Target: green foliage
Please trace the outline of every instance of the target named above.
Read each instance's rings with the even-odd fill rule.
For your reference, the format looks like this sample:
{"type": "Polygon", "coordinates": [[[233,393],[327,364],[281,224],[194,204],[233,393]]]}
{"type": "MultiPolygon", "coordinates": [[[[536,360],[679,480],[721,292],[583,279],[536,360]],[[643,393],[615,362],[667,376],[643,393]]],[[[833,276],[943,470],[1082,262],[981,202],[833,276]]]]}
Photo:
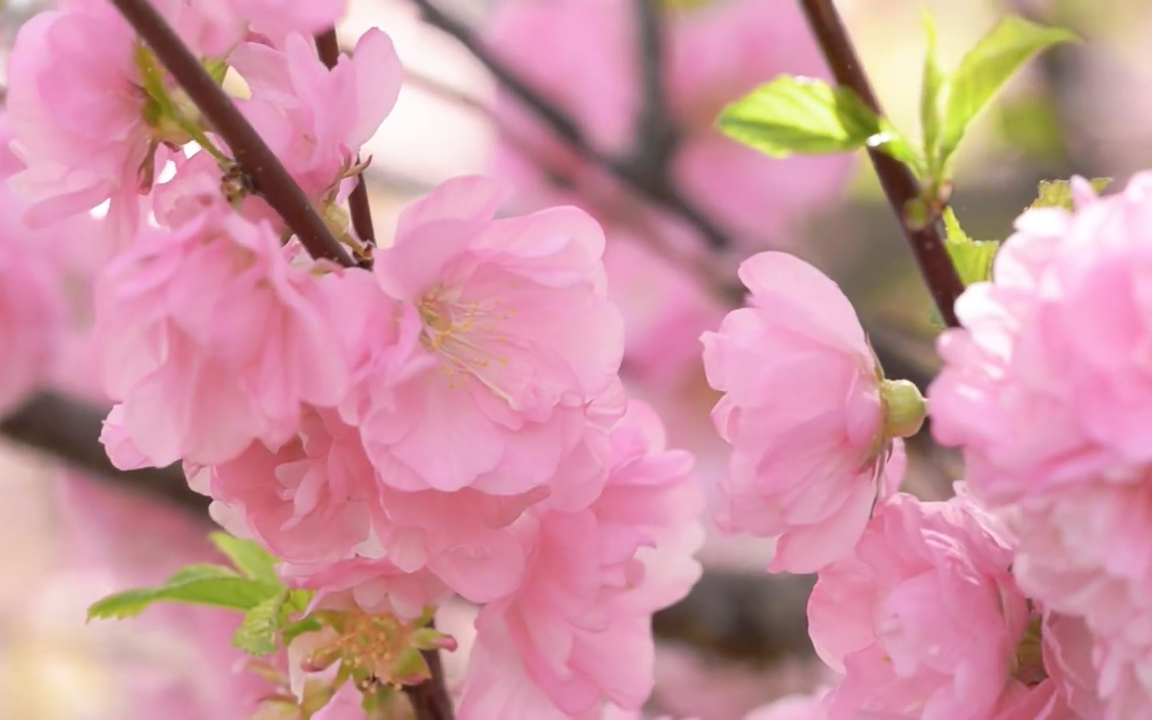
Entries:
{"type": "Polygon", "coordinates": [[[239,539],[227,533],[218,531],[209,534],[209,539],[232,563],[245,577],[278,586],[281,584],[273,568],[278,559],[254,541],[239,539]]]}
{"type": "Polygon", "coordinates": [[[1009,16],[1003,19],[966,54],[958,67],[948,79],[944,111],[941,120],[941,131],[935,163],[929,162],[932,167],[945,168],[952,158],[968,126],[1006,81],[1026,62],[1037,53],[1055,44],[1078,41],[1079,37],[1066,29],[1041,26],[1016,16],[1009,16]]]}
{"type": "Polygon", "coordinates": [[[728,105],[718,117],[717,126],[721,131],[740,142],[774,157],[786,157],[796,153],[820,154],[855,150],[862,147],[881,131],[879,119],[854,92],[847,88],[831,86],[820,80],[783,75],[768,83],[760,86],[744,97],[728,105]]]}
{"type": "Polygon", "coordinates": [[[921,90],[921,98],[920,115],[923,139],[924,156],[928,164],[928,173],[935,175],[938,169],[935,164],[939,156],[938,147],[941,118],[940,100],[947,78],[946,74],[940,65],[937,53],[937,37],[934,22],[926,10],[923,15],[927,44],[921,90]]]}
{"type": "Polygon", "coordinates": [[[230,568],[209,564],[197,564],[185,567],[173,574],[161,586],[132,589],[105,597],[89,607],[88,618],[123,618],[137,615],[154,602],[165,601],[207,605],[247,611],[281,591],[280,585],[242,577],[230,568]]]}
{"type": "Polygon", "coordinates": [[[992,264],[999,246],[999,242],[976,240],[972,239],[964,232],[951,208],[946,208],[943,214],[946,236],[945,245],[960,278],[965,285],[991,279],[992,264]]]}
{"type": "MultiPolygon", "coordinates": [[[[1038,189],[1038,198],[1030,205],[1029,209],[1056,207],[1070,210],[1074,209],[1070,181],[1066,180],[1056,180],[1054,181],[1040,181],[1038,189]]],[[[1102,192],[1110,183],[1112,178],[1097,178],[1089,181],[1096,192],[1102,192]]]]}
{"type": "MultiPolygon", "coordinates": [[[[265,655],[277,650],[277,635],[281,630],[294,625],[300,626],[302,622],[290,623],[291,616],[306,609],[312,593],[307,591],[283,589],[278,593],[246,611],[240,625],[233,634],[232,642],[235,647],[254,655],[265,655]]],[[[285,636],[281,638],[284,646],[303,632],[297,631],[290,637],[285,636]]],[[[314,621],[314,625],[309,625],[307,631],[320,629],[319,621],[314,621]]]]}

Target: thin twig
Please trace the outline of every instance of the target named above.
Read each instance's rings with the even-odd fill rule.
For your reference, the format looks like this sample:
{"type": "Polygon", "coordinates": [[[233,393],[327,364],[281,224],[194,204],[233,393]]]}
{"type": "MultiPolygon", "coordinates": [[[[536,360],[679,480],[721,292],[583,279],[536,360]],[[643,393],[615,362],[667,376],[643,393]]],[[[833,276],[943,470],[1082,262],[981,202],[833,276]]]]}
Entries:
{"type": "MultiPolygon", "coordinates": [[[[363,172],[357,174],[357,182],[348,199],[350,215],[353,227],[361,241],[374,246],[376,242],[366,182],[363,172]]],[[[333,68],[337,65],[340,54],[340,48],[334,27],[316,36],[316,45],[320,59],[328,68],[333,68]]]]}
{"type": "Polygon", "coordinates": [[[504,62],[495,57],[469,27],[444,12],[431,0],[413,0],[428,23],[456,39],[487,69],[501,86],[523,104],[584,160],[607,171],[695,229],[713,249],[722,250],[732,246],[732,240],[713,220],[683,197],[665,174],[654,173],[631,158],[620,160],[609,157],[595,149],[576,123],[553,103],[547,99],[504,62]]]}
{"type": "Polygon", "coordinates": [[[299,238],[305,249],[316,259],[325,258],[349,267],[355,263],[312,206],[308,198],[260,136],[148,0],[111,0],[120,12],[151,49],[162,65],[169,71],[231,149],[242,168],[252,179],[259,192],[299,238]]]}
{"type": "MultiPolygon", "coordinates": [[[[944,246],[938,222],[930,223],[922,228],[913,227],[907,220],[906,211],[908,204],[921,197],[922,189],[909,168],[903,163],[875,149],[869,149],[869,155],[882,187],[916,260],[923,278],[946,324],[951,327],[959,326],[953,307],[964,287],[944,246]]],[[[838,83],[851,89],[877,114],[882,114],[881,108],[833,0],[801,0],[801,4],[813,32],[838,83]]]]}
{"type": "Polygon", "coordinates": [[[209,499],[190,490],[180,466],[174,465],[164,468],[151,468],[122,472],[111,464],[102,445],[97,439],[100,434],[105,412],[98,408],[49,391],[43,391],[36,394],[10,414],[0,420],[0,435],[42,452],[74,468],[112,482],[117,486],[175,504],[206,517],[209,499]]]}
{"type": "Polygon", "coordinates": [[[677,140],[677,132],[670,113],[665,92],[664,73],[666,64],[665,41],[665,16],[661,0],[633,0],[639,37],[640,77],[642,104],[635,128],[636,148],[633,158],[634,165],[650,175],[646,182],[659,182],[658,178],[666,177],[677,140]]]}

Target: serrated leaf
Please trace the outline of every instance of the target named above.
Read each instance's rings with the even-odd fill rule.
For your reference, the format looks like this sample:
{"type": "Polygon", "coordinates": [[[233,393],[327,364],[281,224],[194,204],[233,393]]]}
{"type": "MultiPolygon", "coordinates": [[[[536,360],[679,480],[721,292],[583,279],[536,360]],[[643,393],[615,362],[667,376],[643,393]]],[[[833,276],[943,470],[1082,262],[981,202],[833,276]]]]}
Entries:
{"type": "Polygon", "coordinates": [[[854,150],[863,147],[868,140],[880,131],[879,119],[854,92],[847,88],[831,86],[820,80],[783,75],[768,83],[760,86],[744,97],[728,105],[721,113],[716,126],[727,135],[740,142],[774,157],[785,157],[795,154],[821,154],[854,150]]]}
{"type": "Polygon", "coordinates": [[[940,155],[941,165],[946,164],[954,153],[969,124],[1014,72],[1039,51],[1058,43],[1079,41],[1078,36],[1066,29],[1041,26],[1016,16],[1008,16],[1002,20],[967,53],[950,79],[942,127],[940,155]]]}
{"type": "Polygon", "coordinates": [[[105,597],[90,606],[88,610],[88,619],[99,618],[124,618],[138,614],[153,603],[163,601],[197,604],[243,610],[248,610],[279,592],[281,588],[259,581],[241,577],[229,568],[211,564],[200,564],[183,567],[159,586],[132,589],[105,597]]]}
{"type": "Polygon", "coordinates": [[[280,586],[284,585],[275,572],[274,567],[278,559],[254,541],[237,538],[227,533],[218,531],[210,534],[209,539],[236,567],[246,577],[280,586]]]}
{"type": "MultiPolygon", "coordinates": [[[[1032,209],[1054,207],[1070,210],[1074,210],[1074,205],[1071,184],[1069,180],[1057,180],[1053,181],[1040,181],[1038,188],[1038,198],[1028,208],[1032,209]]],[[[1103,191],[1111,182],[1112,178],[1096,178],[1089,181],[1093,189],[1098,193],[1103,191]]]]}
{"type": "Polygon", "coordinates": [[[999,246],[998,242],[973,240],[963,231],[955,214],[951,208],[944,208],[943,217],[946,233],[945,245],[960,278],[965,285],[990,279],[993,261],[999,246]]]}
{"type": "Polygon", "coordinates": [[[922,81],[920,114],[924,145],[923,150],[928,166],[929,173],[935,174],[939,168],[937,163],[939,136],[941,121],[941,94],[946,78],[938,60],[936,30],[931,15],[926,11],[922,15],[927,42],[922,81]]]}
{"type": "Polygon", "coordinates": [[[245,612],[242,621],[233,634],[232,639],[233,646],[257,656],[269,654],[277,649],[277,633],[284,623],[284,609],[288,594],[288,590],[283,590],[275,595],[261,602],[245,612]]]}

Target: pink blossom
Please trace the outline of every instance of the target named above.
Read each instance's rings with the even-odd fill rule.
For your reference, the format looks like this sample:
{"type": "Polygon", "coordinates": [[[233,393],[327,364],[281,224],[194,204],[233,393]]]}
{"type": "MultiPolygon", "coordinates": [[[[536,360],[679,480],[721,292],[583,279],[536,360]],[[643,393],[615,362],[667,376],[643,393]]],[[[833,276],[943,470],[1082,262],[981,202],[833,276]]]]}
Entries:
{"type": "Polygon", "coordinates": [[[350,556],[358,545],[371,540],[371,515],[380,502],[376,475],[364,452],[357,429],[342,422],[335,410],[308,410],[303,414],[297,438],[273,451],[256,441],[237,457],[225,463],[204,469],[192,481],[193,488],[213,498],[212,515],[234,534],[255,537],[276,556],[290,563],[330,563],[350,556]]]}
{"type": "Polygon", "coordinates": [[[351,58],[341,56],[335,68],[329,69],[320,61],[312,37],[294,33],[286,38],[283,51],[259,43],[242,43],[229,57],[230,64],[245,79],[251,91],[251,99],[239,103],[247,116],[310,197],[318,200],[333,192],[355,161],[359,148],[371,137],[396,103],[403,71],[388,35],[374,27],[361,36],[351,58]]]}
{"type": "Polygon", "coordinates": [[[75,2],[58,11],[41,12],[22,26],[8,61],[6,109],[16,137],[12,147],[28,166],[12,179],[13,185],[33,202],[28,217],[31,226],[44,226],[64,216],[82,212],[112,198],[111,217],[131,217],[134,212],[124,206],[133,203],[153,135],[144,115],[145,96],[140,70],[134,58],[134,34],[109,2],[75,2]]]}
{"type": "Polygon", "coordinates": [[[1013,674],[1017,645],[1029,622],[1028,606],[1011,575],[1012,551],[982,523],[983,514],[964,495],[947,502],[923,503],[908,495],[898,494],[881,503],[852,554],[821,570],[809,603],[809,629],[820,657],[834,669],[845,674],[844,681],[830,692],[827,705],[830,718],[855,718],[866,712],[893,718],[984,720],[1006,694],[1018,686],[1013,674]]]}
{"type": "Polygon", "coordinates": [[[97,289],[97,331],[100,337],[105,385],[110,397],[122,403],[123,430],[138,450],[154,464],[163,465],[182,459],[193,464],[215,464],[233,459],[256,438],[275,446],[295,435],[303,403],[327,408],[341,402],[349,381],[349,368],[338,335],[333,331],[321,282],[308,266],[290,266],[270,226],[250,223],[218,204],[174,232],[146,229],[130,250],[109,265],[97,289]]]}
{"type": "Polygon", "coordinates": [[[428,607],[435,607],[451,596],[451,590],[433,573],[426,571],[405,571],[386,559],[357,557],[332,563],[324,563],[310,566],[285,564],[278,570],[285,581],[295,587],[316,590],[314,606],[344,610],[358,610],[373,614],[391,614],[406,620],[418,618],[428,607]]]}
{"type": "Polygon", "coordinates": [[[640,550],[678,548],[687,564],[702,535],[693,519],[701,507],[701,496],[689,473],[690,459],[681,452],[663,451],[661,433],[650,410],[635,406],[613,435],[614,461],[604,493],[590,508],[573,514],[537,509],[526,514],[516,526],[530,552],[525,579],[515,593],[483,608],[476,622],[477,634],[458,716],[463,720],[511,717],[564,718],[590,713],[604,700],[627,710],[638,710],[648,695],[653,683],[653,648],[650,613],[682,598],[699,575],[698,564],[686,570],[673,563],[658,563],[640,550]],[[683,543],[677,536],[695,538],[683,543]]]}
{"type": "Polygon", "coordinates": [[[19,404],[46,376],[61,339],[58,335],[63,332],[64,308],[60,297],[61,287],[53,264],[42,250],[28,246],[29,234],[18,217],[25,206],[0,188],[0,335],[3,355],[0,361],[0,417],[19,404]]]}
{"type": "Polygon", "coordinates": [[[823,701],[828,689],[821,689],[814,693],[803,695],[793,695],[787,696],[755,710],[746,716],[745,720],[825,720],[828,716],[823,701]]]}
{"type": "Polygon", "coordinates": [[[789,254],[770,252],[753,256],[740,265],[740,278],[751,292],[749,306],[729,313],[718,331],[703,334],[705,367],[711,386],[726,393],[711,414],[717,430],[734,447],[729,475],[720,485],[721,504],[718,522],[722,529],[779,538],[771,571],[813,572],[848,552],[859,538],[876,499],[892,492],[904,472],[900,442],[891,450],[886,449],[886,401],[882,396],[882,375],[851,305],[836,285],[816,269],[789,254]]]}
{"type": "Polygon", "coordinates": [[[602,261],[603,235],[594,220],[574,208],[556,208],[522,217],[491,220],[503,196],[499,185],[483,177],[453,179],[406,209],[400,217],[394,246],[376,252],[375,272],[387,302],[401,302],[399,344],[380,358],[381,375],[370,382],[361,426],[369,455],[386,483],[401,491],[475,489],[498,495],[516,495],[551,482],[553,491],[575,493],[585,505],[597,492],[597,477],[601,483],[608,442],[603,427],[617,417],[605,402],[619,392],[618,370],[623,343],[619,314],[607,299],[602,261]]]}
{"type": "Polygon", "coordinates": [[[1152,236],[1145,230],[1152,219],[1152,173],[1135,176],[1122,193],[1097,200],[1085,184],[1079,186],[1079,208],[1074,212],[1049,209],[1028,212],[1017,221],[1017,230],[997,256],[994,281],[971,286],[956,305],[963,328],[943,334],[938,345],[946,367],[931,388],[934,435],[944,444],[964,447],[969,483],[982,499],[998,504],[1015,501],[1025,495],[1053,492],[1097,474],[1121,481],[1151,462],[1152,376],[1144,359],[1151,337],[1141,317],[1145,279],[1152,267],[1152,236]]]}

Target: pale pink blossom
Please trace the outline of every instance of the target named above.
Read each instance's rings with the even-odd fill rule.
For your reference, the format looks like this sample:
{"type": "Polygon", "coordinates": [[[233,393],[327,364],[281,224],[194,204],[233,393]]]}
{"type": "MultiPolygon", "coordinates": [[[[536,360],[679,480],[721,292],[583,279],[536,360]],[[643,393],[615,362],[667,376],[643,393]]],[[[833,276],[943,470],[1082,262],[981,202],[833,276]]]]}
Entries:
{"type": "Polygon", "coordinates": [[[376,475],[365,454],[356,428],[343,423],[335,409],[308,409],[303,415],[297,437],[273,451],[256,441],[233,460],[201,470],[191,481],[192,488],[213,498],[212,515],[234,534],[253,537],[285,562],[311,564],[337,561],[350,556],[359,545],[371,541],[371,518],[380,501],[376,475]]]}
{"type": "Polygon", "coordinates": [[[418,618],[427,608],[437,606],[449,598],[453,592],[435,575],[429,571],[405,572],[387,559],[357,557],[332,563],[324,563],[311,566],[284,564],[279,567],[280,576],[292,586],[316,591],[314,605],[318,607],[345,610],[357,610],[372,614],[391,614],[406,620],[418,618]]]}
{"type": "Polygon", "coordinates": [[[993,282],[970,286],[956,306],[963,328],[946,332],[938,342],[946,367],[931,388],[934,435],[944,444],[964,447],[968,482],[983,500],[999,504],[1075,486],[1086,478],[1101,476],[1110,481],[1131,481],[1152,459],[1152,376],[1146,360],[1152,338],[1143,318],[1147,279],[1152,276],[1152,173],[1136,175],[1121,193],[1097,200],[1084,182],[1079,180],[1076,212],[1048,209],[1028,212],[1017,221],[1017,232],[1005,242],[995,262],[993,282]]]}
{"type": "Polygon", "coordinates": [[[258,438],[274,447],[295,435],[303,403],[326,408],[341,402],[349,382],[349,367],[339,336],[334,330],[322,284],[310,267],[289,265],[274,231],[267,225],[249,223],[219,203],[174,232],[146,229],[131,248],[108,267],[97,288],[97,322],[106,391],[122,405],[122,428],[137,449],[153,463],[161,466],[182,459],[198,466],[228,461],[258,438]]]}
{"type": "Polygon", "coordinates": [[[6,109],[16,137],[12,147],[28,166],[12,178],[13,186],[33,202],[27,219],[32,226],[43,226],[68,215],[81,213],[111,198],[110,218],[133,217],[137,186],[151,180],[141,169],[150,150],[153,133],[144,116],[145,96],[142,77],[134,55],[134,34],[110,2],[75,2],[57,10],[40,13],[22,26],[8,61],[6,109]]]}
{"type": "Polygon", "coordinates": [[[64,328],[64,307],[60,295],[62,288],[53,264],[40,248],[28,247],[26,231],[18,217],[24,206],[7,193],[0,191],[0,417],[19,403],[47,377],[64,328]]]}
{"type": "Polygon", "coordinates": [[[689,472],[691,459],[683,453],[663,450],[661,431],[649,409],[634,406],[614,435],[614,461],[603,495],[586,511],[567,513],[537,509],[525,514],[516,526],[530,551],[525,578],[514,594],[484,607],[476,621],[477,634],[458,715],[463,720],[483,720],[508,717],[559,718],[580,717],[607,701],[625,710],[638,710],[652,689],[654,652],[650,623],[651,613],[682,598],[698,577],[699,567],[688,559],[702,537],[694,519],[701,507],[701,495],[689,472]],[[642,551],[650,548],[658,554],[666,547],[678,548],[687,569],[675,563],[658,563],[642,551]],[[676,536],[694,538],[684,544],[676,536]]]}
{"type": "Polygon", "coordinates": [[[584,505],[596,495],[607,458],[606,429],[618,415],[608,401],[619,393],[618,371],[623,343],[620,315],[607,299],[602,261],[603,233],[591,218],[574,208],[555,208],[526,216],[492,220],[504,193],[498,184],[481,176],[453,179],[406,209],[399,219],[394,246],[376,252],[375,271],[387,303],[400,302],[400,342],[380,358],[381,374],[365,385],[369,394],[360,423],[368,453],[385,483],[401,491],[475,489],[495,495],[517,495],[549,483],[557,496],[575,494],[584,505]]]}
{"type": "Polygon", "coordinates": [[[373,27],[359,38],[351,58],[341,55],[335,68],[329,69],[320,60],[311,35],[292,34],[286,38],[283,50],[256,43],[244,43],[229,55],[230,65],[245,79],[252,97],[239,103],[243,111],[310,198],[332,200],[341,181],[354,164],[360,147],[372,136],[396,103],[402,78],[402,68],[388,35],[373,27]]]}
{"type": "Polygon", "coordinates": [[[744,720],[826,720],[828,716],[823,701],[828,689],[823,688],[813,693],[802,695],[790,695],[775,701],[748,714],[744,720]]]}
{"type": "Polygon", "coordinates": [[[946,502],[923,503],[908,495],[898,494],[881,503],[852,554],[823,569],[809,601],[809,630],[821,659],[846,676],[828,695],[829,719],[854,718],[869,713],[892,718],[922,718],[926,720],[985,720],[1007,692],[1013,692],[1022,681],[1013,676],[1018,645],[1030,620],[1027,602],[1011,575],[1012,551],[982,522],[983,514],[963,495],[946,502]]]}
{"type": "Polygon", "coordinates": [[[882,375],[852,306],[834,282],[803,261],[784,253],[768,252],[749,257],[740,267],[740,278],[750,291],[749,306],[729,313],[718,331],[703,334],[705,367],[711,386],[726,393],[711,414],[718,432],[734,449],[727,478],[720,483],[721,502],[718,523],[723,530],[778,538],[776,553],[769,567],[772,571],[813,572],[850,551],[864,528],[875,500],[894,491],[903,474],[902,445],[889,446],[886,427],[887,401],[882,395],[882,375]]]}

